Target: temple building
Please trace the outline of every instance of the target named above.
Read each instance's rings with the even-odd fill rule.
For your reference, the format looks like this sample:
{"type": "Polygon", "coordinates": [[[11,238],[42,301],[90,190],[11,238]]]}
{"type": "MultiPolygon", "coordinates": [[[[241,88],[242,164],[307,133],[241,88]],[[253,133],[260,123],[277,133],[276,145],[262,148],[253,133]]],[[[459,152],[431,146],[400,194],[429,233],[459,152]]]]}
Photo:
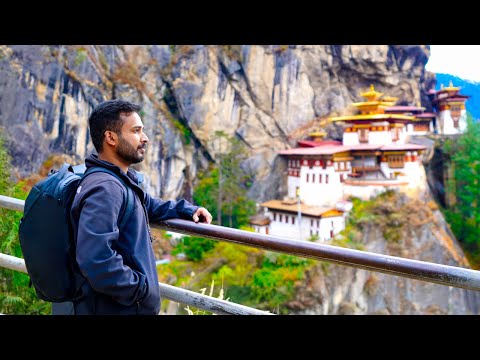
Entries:
{"type": "Polygon", "coordinates": [[[424,107],[417,106],[395,105],[391,106],[386,106],[384,109],[384,113],[389,114],[400,114],[413,116],[414,120],[406,124],[406,135],[426,135],[435,131],[434,124],[435,126],[436,113],[426,112],[424,107]]]}
{"type": "Polygon", "coordinates": [[[434,109],[438,114],[436,124],[436,132],[441,135],[454,135],[463,133],[467,127],[467,117],[465,103],[470,96],[459,94],[460,87],[454,87],[451,81],[448,87],[443,87],[443,83],[439,91],[430,90],[429,94],[434,109]]]}
{"type": "MultiPolygon", "coordinates": [[[[333,117],[328,121],[343,124],[342,141],[324,140],[325,132],[315,131],[310,134],[310,139],[297,141],[298,147],[278,152],[287,162],[287,194],[284,199],[273,199],[260,204],[264,211],[251,219],[251,224],[257,232],[303,240],[328,241],[345,228],[346,217],[353,206],[348,200],[351,196],[366,200],[387,190],[392,189],[411,194],[423,189],[427,185],[425,172],[422,162],[422,156],[426,149],[423,145],[407,143],[408,136],[425,135],[434,131],[435,113],[424,112],[425,107],[396,105],[397,98],[384,96],[371,85],[369,90],[359,94],[367,100],[352,104],[357,108],[356,115],[333,117]]],[[[460,95],[452,93],[447,99],[450,109],[459,102],[460,95]]],[[[444,112],[442,130],[449,129],[446,123],[447,117],[444,112]]],[[[447,106],[442,102],[438,102],[439,106],[447,106]]]]}

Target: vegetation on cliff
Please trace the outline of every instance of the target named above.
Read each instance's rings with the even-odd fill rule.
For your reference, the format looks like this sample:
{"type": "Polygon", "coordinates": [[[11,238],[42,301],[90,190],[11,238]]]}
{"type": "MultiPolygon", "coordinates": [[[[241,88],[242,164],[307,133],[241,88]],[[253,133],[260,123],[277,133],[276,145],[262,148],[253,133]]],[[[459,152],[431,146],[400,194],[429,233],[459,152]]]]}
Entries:
{"type": "Polygon", "coordinates": [[[458,138],[446,139],[444,147],[444,151],[450,159],[450,165],[451,171],[446,185],[451,201],[447,203],[447,207],[445,211],[446,218],[452,230],[457,238],[462,244],[471,263],[474,268],[480,268],[480,122],[474,122],[470,116],[467,120],[468,124],[467,131],[458,138]]]}
{"type": "MultiPolygon", "coordinates": [[[[37,298],[33,287],[29,287],[29,276],[20,272],[0,267],[0,313],[9,314],[47,314],[51,313],[51,304],[37,298]]],[[[18,229],[22,213],[16,211],[0,208],[0,252],[9,255],[23,258],[18,237],[18,229]]],[[[23,189],[25,185],[23,183],[13,184],[10,179],[11,175],[11,159],[4,144],[4,140],[0,132],[0,194],[20,199],[25,199],[27,194],[23,189]]]]}

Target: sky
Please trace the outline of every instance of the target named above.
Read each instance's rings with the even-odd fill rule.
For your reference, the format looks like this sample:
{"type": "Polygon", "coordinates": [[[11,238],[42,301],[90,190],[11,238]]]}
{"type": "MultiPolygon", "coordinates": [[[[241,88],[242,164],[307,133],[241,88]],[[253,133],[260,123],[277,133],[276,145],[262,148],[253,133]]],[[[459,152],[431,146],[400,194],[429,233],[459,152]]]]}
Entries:
{"type": "Polygon", "coordinates": [[[454,75],[463,79],[480,82],[480,45],[430,45],[430,55],[428,63],[426,65],[426,70],[435,73],[444,73],[454,75]]]}

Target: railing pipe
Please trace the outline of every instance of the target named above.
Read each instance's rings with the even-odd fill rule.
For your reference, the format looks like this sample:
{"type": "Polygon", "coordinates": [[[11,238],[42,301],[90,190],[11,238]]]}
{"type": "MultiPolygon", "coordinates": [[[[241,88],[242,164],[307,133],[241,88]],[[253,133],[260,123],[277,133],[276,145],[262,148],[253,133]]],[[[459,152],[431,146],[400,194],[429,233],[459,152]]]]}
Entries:
{"type": "MultiPolygon", "coordinates": [[[[472,290],[480,291],[480,271],[452,266],[421,261],[351,249],[313,242],[293,240],[271,235],[266,235],[209,224],[198,223],[179,219],[171,219],[158,224],[151,224],[152,227],[185,234],[200,235],[209,238],[280,252],[353,267],[435,283],[472,290]]],[[[23,212],[22,200],[12,198],[0,195],[0,206],[23,212]]]]}
{"type": "Polygon", "coordinates": [[[456,287],[480,291],[480,271],[452,266],[444,265],[363,251],[307,241],[292,240],[276,236],[261,234],[209,224],[197,223],[179,219],[172,219],[159,224],[151,224],[152,227],[185,234],[200,235],[209,238],[280,252],[359,268],[394,275],[456,287]]]}
{"type": "MultiPolygon", "coordinates": [[[[159,282],[162,298],[196,307],[200,309],[210,311],[216,314],[229,315],[275,315],[272,313],[259,310],[242,305],[230,302],[198,293],[159,282]]],[[[24,259],[19,258],[6,254],[0,253],[0,267],[18,271],[28,274],[25,264],[24,259]]]]}

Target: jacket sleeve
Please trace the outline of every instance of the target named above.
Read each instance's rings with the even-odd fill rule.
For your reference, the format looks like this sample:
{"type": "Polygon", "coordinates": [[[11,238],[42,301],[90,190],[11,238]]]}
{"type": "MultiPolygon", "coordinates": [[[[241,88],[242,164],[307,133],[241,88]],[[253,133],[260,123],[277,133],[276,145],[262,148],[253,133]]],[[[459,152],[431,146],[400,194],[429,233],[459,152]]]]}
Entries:
{"type": "Polygon", "coordinates": [[[157,222],[169,219],[175,218],[179,218],[187,220],[193,220],[193,215],[199,207],[194,205],[183,199],[178,201],[179,202],[172,200],[164,201],[158,198],[154,198],[147,193],[145,193],[145,206],[148,213],[149,218],[151,222],[157,222]]]}
{"type": "Polygon", "coordinates": [[[82,273],[88,280],[94,290],[110,296],[121,304],[127,306],[131,305],[143,298],[148,290],[146,284],[146,276],[125,265],[122,256],[116,251],[113,246],[118,239],[119,233],[117,222],[123,201],[123,188],[113,181],[106,180],[87,188],[82,195],[77,237],[76,252],[76,259],[82,273]]]}

